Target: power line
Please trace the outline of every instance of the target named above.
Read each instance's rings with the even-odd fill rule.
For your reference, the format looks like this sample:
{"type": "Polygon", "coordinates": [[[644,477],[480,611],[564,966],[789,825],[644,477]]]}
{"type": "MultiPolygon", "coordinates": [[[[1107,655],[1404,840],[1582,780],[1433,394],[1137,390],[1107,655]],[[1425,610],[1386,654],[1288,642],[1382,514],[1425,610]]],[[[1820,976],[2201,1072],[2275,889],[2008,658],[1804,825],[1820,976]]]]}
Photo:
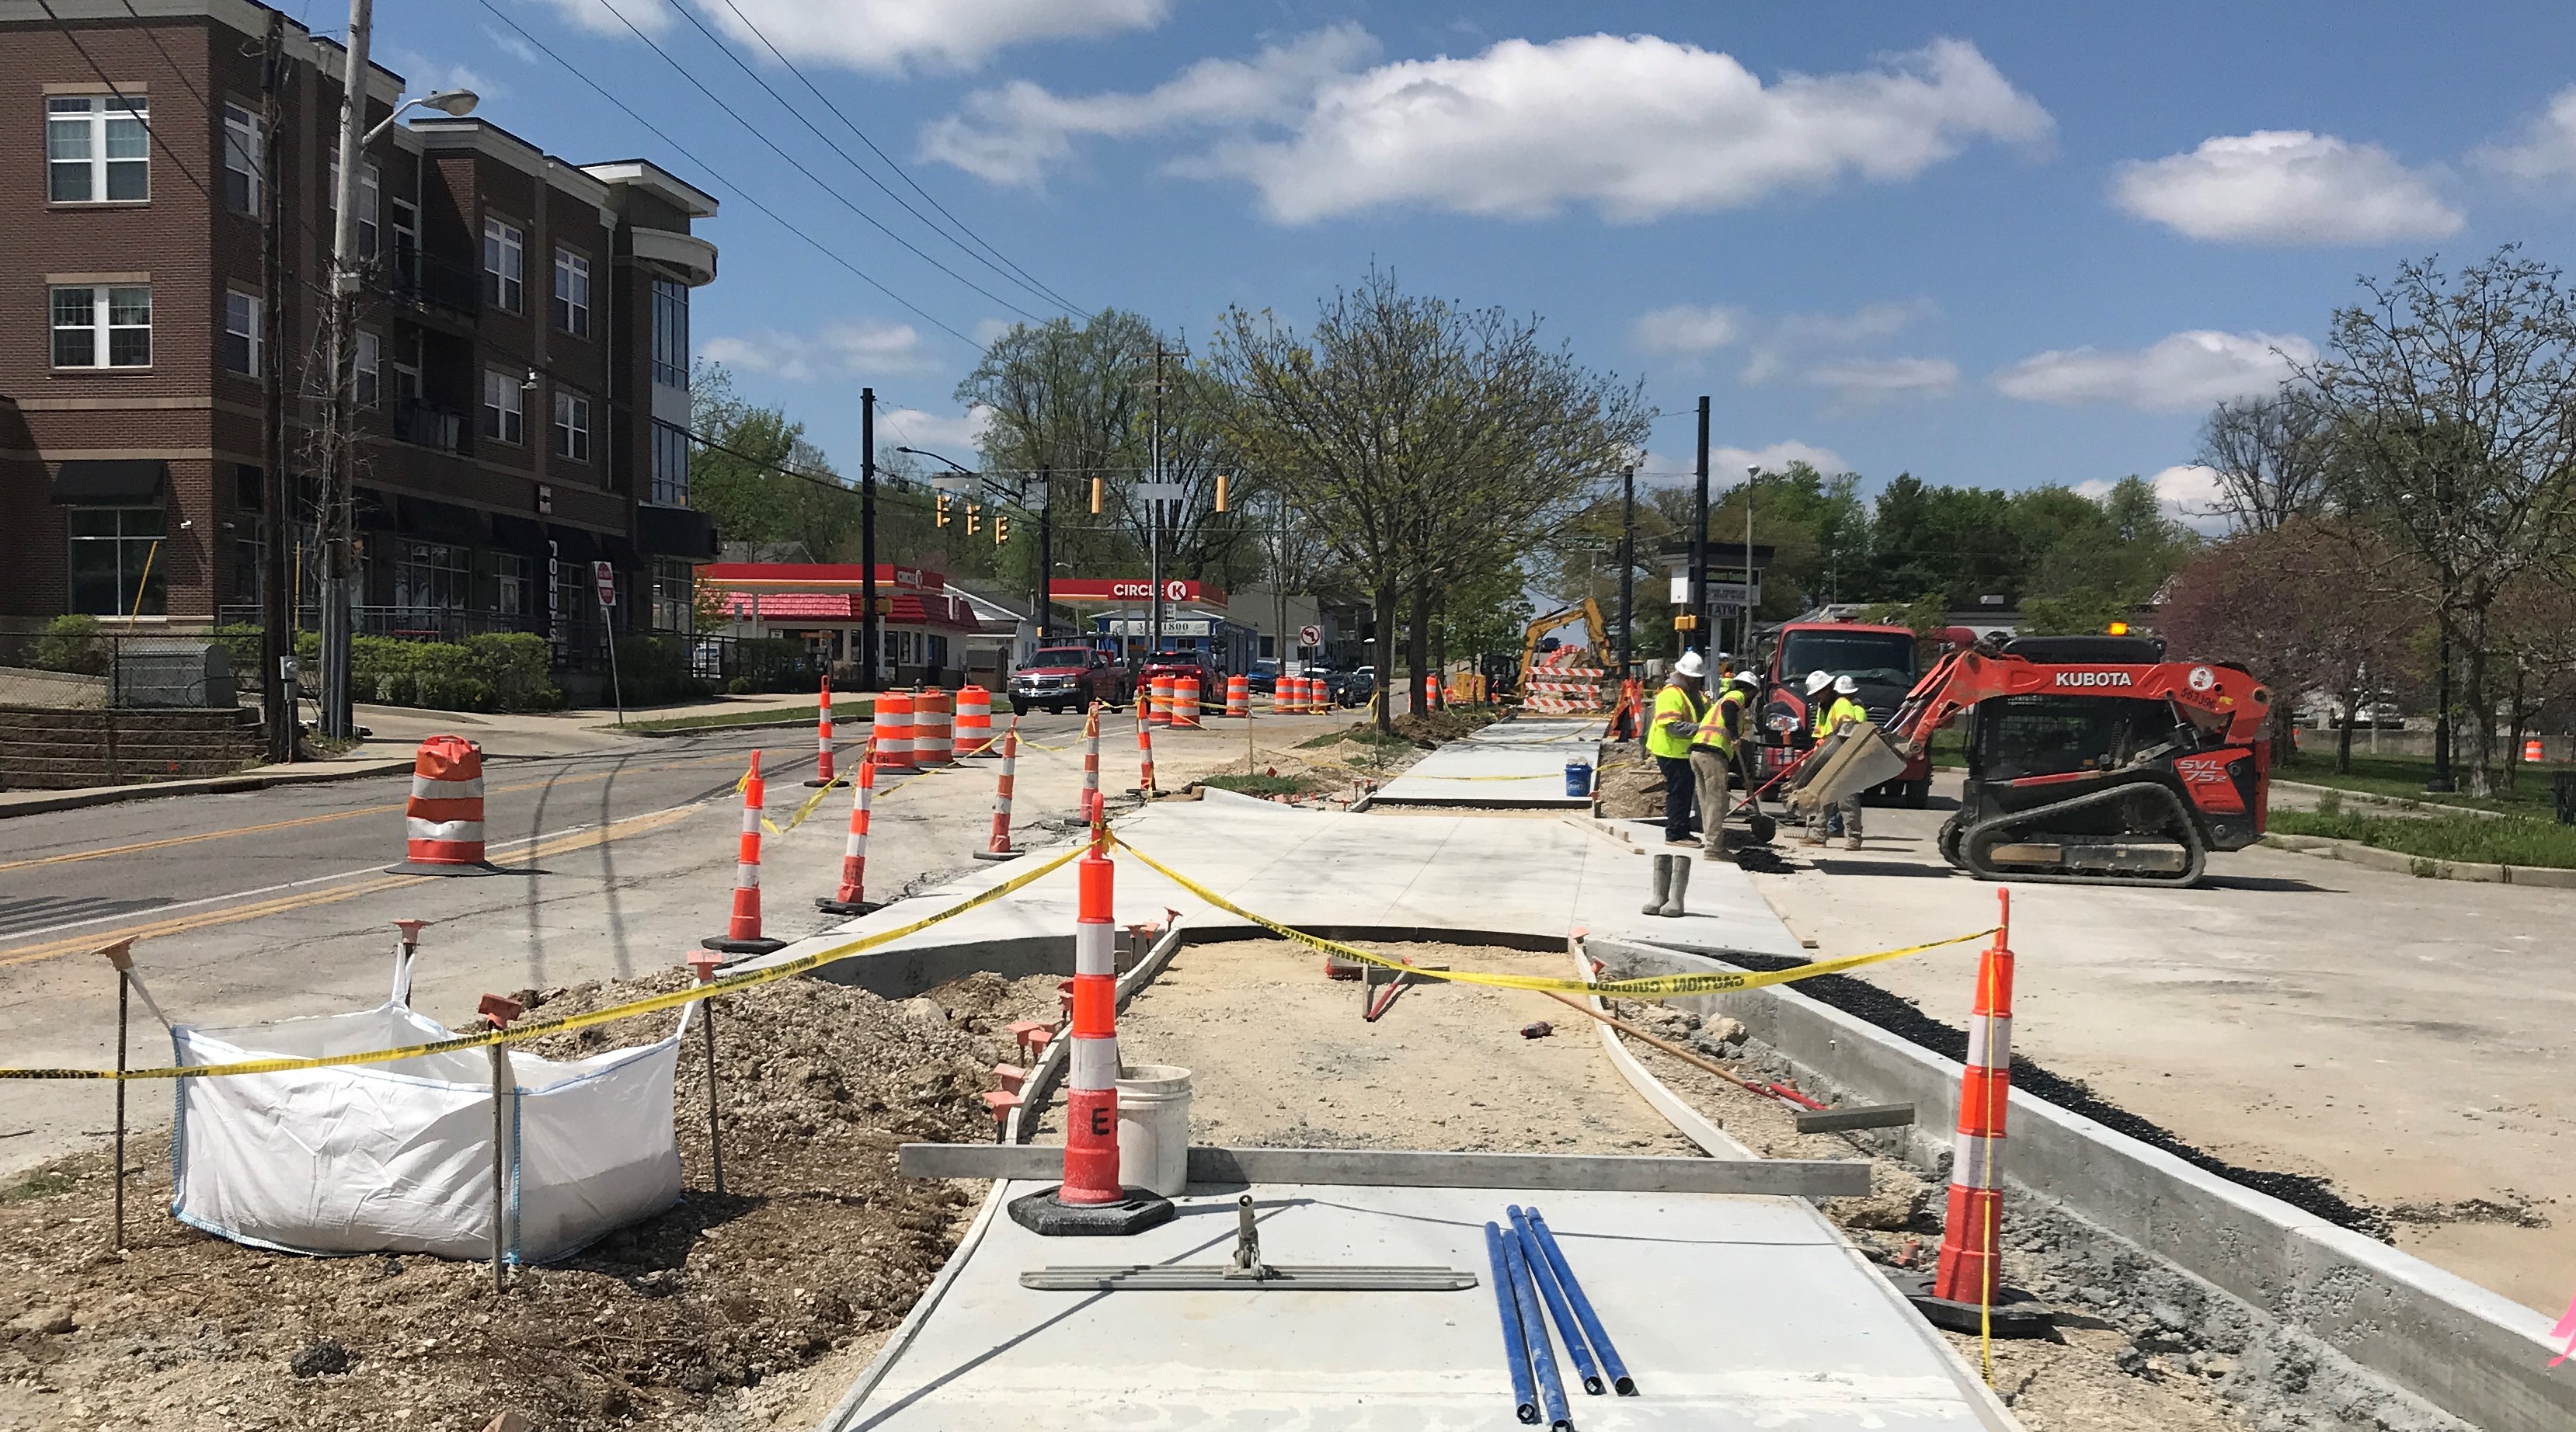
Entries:
{"type": "Polygon", "coordinates": [[[759,212],[892,301],[943,332],[980,351],[983,346],[900,295],[768,207],[739,184],[683,146],[588,75],[548,47],[493,4],[493,0],[478,0],[484,9],[647,131],[759,212]]]}
{"type": "MultiPolygon", "coordinates": [[[[719,97],[667,51],[606,0],[596,0],[696,90],[819,189],[828,194],[864,222],[928,264],[987,299],[1033,321],[1044,322],[1038,316],[985,289],[909,242],[827,183],[719,97]]],[[[719,41],[717,45],[727,57],[750,73],[738,56],[719,41]]],[[[669,2],[705,34],[704,27],[675,0],[669,2]]],[[[767,90],[767,85],[754,73],[753,78],[767,90]]],[[[803,116],[791,109],[803,123],[803,116]]]]}
{"type": "MultiPolygon", "coordinates": [[[[723,0],[727,8],[744,27],[839,120],[909,188],[1032,291],[1065,308],[1070,313],[1082,313],[1083,309],[1040,281],[939,203],[803,73],[731,0],[723,0]]],[[[930,221],[899,197],[885,191],[909,212],[929,225],[930,221]]],[[[852,157],[849,161],[865,175],[867,171],[852,157]]]]}

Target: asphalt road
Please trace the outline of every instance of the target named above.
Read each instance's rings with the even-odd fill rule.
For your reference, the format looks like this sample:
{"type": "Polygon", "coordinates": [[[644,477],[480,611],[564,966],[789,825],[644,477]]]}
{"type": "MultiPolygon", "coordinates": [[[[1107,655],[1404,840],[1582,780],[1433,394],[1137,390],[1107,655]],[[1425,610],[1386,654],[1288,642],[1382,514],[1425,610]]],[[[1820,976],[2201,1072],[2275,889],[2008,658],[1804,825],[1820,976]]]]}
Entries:
{"type": "MultiPolygon", "coordinates": [[[[515,873],[458,879],[385,874],[402,856],[407,775],[135,802],[0,820],[0,1066],[104,1066],[115,1061],[115,978],[96,948],[134,935],[136,967],[164,1011],[177,1022],[220,1026],[370,1007],[386,996],[397,917],[431,919],[414,976],[414,1005],[453,1026],[467,1022],[481,993],[550,988],[669,966],[725,926],[741,814],[734,788],[754,749],[762,750],[770,820],[786,828],[808,796],[816,759],[809,731],[771,729],[625,742],[601,753],[488,762],[486,832],[491,858],[515,873]]],[[[883,900],[967,866],[989,838],[995,762],[884,782],[874,803],[867,898],[883,900]]],[[[850,798],[833,790],[803,824],[765,841],[763,888],[769,935],[792,939],[834,924],[811,903],[834,890],[850,798]]],[[[0,1175],[53,1157],[109,1125],[106,1084],[0,1083],[0,1175]]],[[[1079,715],[1025,717],[1014,816],[1024,842],[1070,820],[1080,782],[1079,715]]],[[[1244,758],[1244,728],[1217,722],[1204,732],[1156,735],[1159,783],[1167,788],[1244,758]]],[[[1135,784],[1133,720],[1115,716],[1103,736],[1103,785],[1117,792],[1135,784]]],[[[1252,734],[1263,748],[1285,747],[1350,717],[1261,718],[1252,734]]],[[[131,1047],[136,1063],[167,1063],[169,1043],[138,1004],[131,1047]]],[[[167,1118],[167,1090],[137,1086],[137,1122],[167,1118]]]]}
{"type": "MultiPolygon", "coordinates": [[[[2576,891],[2421,879],[2262,847],[2212,857],[2207,882],[2192,890],[2013,885],[2014,1048],[2208,1151],[2241,1164],[2326,1176],[2348,1194],[2392,1212],[2399,1247],[2553,1315],[2576,1289],[2576,1132],[2576,975],[2565,956],[2576,891]]],[[[1796,873],[1754,875],[1756,885],[1793,927],[1831,952],[1879,949],[1994,922],[1997,887],[1948,869],[1932,842],[1958,791],[1956,773],[1938,776],[1936,810],[1866,809],[1864,851],[1799,847],[1782,837],[1796,873]]],[[[1956,1026],[1968,1016],[1977,957],[1973,947],[1932,952],[1858,973],[1956,1026]]]]}

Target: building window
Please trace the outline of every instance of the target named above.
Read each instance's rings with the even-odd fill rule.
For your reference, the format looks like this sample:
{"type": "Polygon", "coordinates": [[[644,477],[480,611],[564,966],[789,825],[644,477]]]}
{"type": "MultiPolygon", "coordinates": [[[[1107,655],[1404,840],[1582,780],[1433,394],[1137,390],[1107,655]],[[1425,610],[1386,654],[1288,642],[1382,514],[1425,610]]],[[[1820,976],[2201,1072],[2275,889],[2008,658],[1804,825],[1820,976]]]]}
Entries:
{"type": "Polygon", "coordinates": [[[237,537],[234,542],[234,557],[229,590],[234,604],[257,606],[262,600],[264,573],[264,544],[256,535],[237,537]]]}
{"type": "Polygon", "coordinates": [[[554,257],[553,322],[558,329],[577,336],[588,336],[590,329],[591,271],[588,259],[566,248],[556,248],[554,257]]]}
{"type": "Polygon", "coordinates": [[[652,504],[668,506],[687,506],[690,493],[688,439],[686,431],[671,424],[655,422],[651,430],[651,458],[649,500],[652,504]]]}
{"type": "Polygon", "coordinates": [[[165,613],[166,571],[157,552],[166,531],[164,508],[154,507],[77,507],[68,509],[70,611],[95,615],[159,615],[165,613]]]}
{"type": "Polygon", "coordinates": [[[484,382],[483,415],[483,436],[488,439],[514,445],[524,443],[524,391],[516,375],[496,370],[486,370],[484,382]]]}
{"type": "Polygon", "coordinates": [[[554,401],[555,453],[558,457],[587,463],[590,453],[591,429],[591,404],[589,398],[567,391],[557,390],[554,401]]]}
{"type": "Polygon", "coordinates": [[[47,100],[48,198],[59,203],[143,201],[149,198],[148,102],[141,96],[53,97],[47,100]]]}
{"type": "Polygon", "coordinates": [[[357,233],[358,252],[363,257],[373,257],[378,251],[380,234],[381,174],[378,164],[369,162],[360,171],[357,213],[358,226],[357,233]]]}
{"type": "Polygon", "coordinates": [[[225,206],[234,212],[247,215],[259,214],[263,196],[262,167],[262,121],[242,106],[224,105],[224,133],[223,156],[225,206]]]}
{"type": "Polygon", "coordinates": [[[56,368],[140,368],[152,364],[152,296],[150,286],[70,286],[51,289],[52,359],[56,368]]]}
{"type": "Polygon", "coordinates": [[[654,279],[652,291],[652,319],[651,382],[685,390],[689,380],[688,288],[683,284],[665,279],[654,279]]]}
{"type": "Polygon", "coordinates": [[[651,628],[658,631],[690,632],[694,630],[694,567],[685,560],[655,556],[650,562],[651,592],[651,628]]]}
{"type": "Polygon", "coordinates": [[[396,544],[394,605],[403,608],[460,609],[467,606],[470,568],[467,549],[457,546],[405,540],[396,544]]]}
{"type": "Polygon", "coordinates": [[[225,296],[224,330],[221,342],[221,355],[224,366],[233,372],[257,377],[261,374],[261,318],[262,300],[257,296],[227,289],[225,296]]]}
{"type": "Polygon", "coordinates": [[[495,610],[506,615],[525,615],[529,562],[525,556],[509,553],[494,553],[491,558],[494,581],[495,610]]]}
{"type": "Polygon", "coordinates": [[[524,239],[522,231],[497,219],[487,218],[484,225],[484,266],[486,274],[486,301],[507,311],[519,312],[523,305],[524,239]]]}
{"type": "Polygon", "coordinates": [[[376,408],[380,399],[379,369],[381,358],[380,338],[377,334],[361,330],[356,335],[354,366],[356,398],[361,407],[376,408]]]}

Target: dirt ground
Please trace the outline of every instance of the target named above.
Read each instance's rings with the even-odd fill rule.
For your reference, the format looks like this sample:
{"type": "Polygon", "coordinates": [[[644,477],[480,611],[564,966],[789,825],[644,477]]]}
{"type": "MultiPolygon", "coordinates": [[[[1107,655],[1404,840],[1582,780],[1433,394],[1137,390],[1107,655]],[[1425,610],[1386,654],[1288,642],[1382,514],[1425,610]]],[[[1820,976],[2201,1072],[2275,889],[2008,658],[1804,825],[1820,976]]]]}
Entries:
{"type": "MultiPolygon", "coordinates": [[[[0,1429],[475,1429],[507,1407],[549,1432],[645,1425],[683,1429],[805,1428],[828,1408],[952,1251],[981,1186],[899,1180],[892,1150],[903,1141],[988,1139],[988,1068],[1011,1049],[1003,1025],[1055,1009],[1055,978],[976,975],[902,1003],[816,980],[786,980],[718,1002],[727,1194],[714,1195],[708,1175],[703,1061],[694,1037],[678,1063],[683,1203],[559,1263],[516,1271],[507,1293],[493,1294],[488,1267],[417,1255],[310,1258],[248,1248],[202,1234],[170,1219],[167,1136],[128,1146],[128,1249],[110,1251],[109,1153],[104,1148],[45,1167],[0,1195],[0,1429]]],[[[545,993],[548,1015],[610,1004],[687,978],[673,973],[545,993]]],[[[589,1029],[531,1044],[556,1058],[597,1052],[637,1038],[630,1025],[589,1029]]]]}
{"type": "MultiPolygon", "coordinates": [[[[1326,979],[1321,954],[1283,939],[1214,943],[1186,949],[1121,1013],[1118,1032],[1124,1062],[1176,1064],[1193,1070],[1192,1139],[1197,1143],[1285,1147],[1358,1147],[1691,1155],[1698,1150],[1635,1096],[1570,1012],[1541,994],[1426,981],[1406,988],[1377,1022],[1363,1022],[1361,982],[1326,979]],[[1542,1020],[1555,1028],[1549,1037],[1525,1039],[1517,1031],[1542,1020]]],[[[1425,942],[1373,946],[1381,953],[1427,965],[1553,975],[1569,973],[1567,956],[1425,942]]]]}

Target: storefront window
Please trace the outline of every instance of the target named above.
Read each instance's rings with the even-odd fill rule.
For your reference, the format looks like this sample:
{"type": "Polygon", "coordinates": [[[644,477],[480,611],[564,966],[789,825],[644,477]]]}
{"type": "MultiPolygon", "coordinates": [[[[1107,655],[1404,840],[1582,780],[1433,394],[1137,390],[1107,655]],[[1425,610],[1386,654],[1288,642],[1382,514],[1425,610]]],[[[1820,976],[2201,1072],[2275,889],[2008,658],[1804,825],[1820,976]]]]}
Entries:
{"type": "Polygon", "coordinates": [[[694,630],[694,568],[686,561],[668,558],[653,558],[651,566],[652,588],[651,627],[660,631],[690,632],[694,630]]]}
{"type": "Polygon", "coordinates": [[[396,544],[394,606],[439,609],[461,609],[468,605],[470,567],[466,549],[449,545],[406,541],[396,544]]]}
{"type": "Polygon", "coordinates": [[[667,506],[686,506],[689,498],[688,436],[684,429],[656,421],[651,428],[649,503],[667,506]]]}
{"type": "Polygon", "coordinates": [[[166,526],[165,510],[156,506],[68,508],[70,611],[95,615],[160,615],[166,613],[166,570],[159,557],[166,526]]]}
{"type": "Polygon", "coordinates": [[[506,615],[523,615],[527,612],[528,558],[512,553],[495,553],[492,557],[495,610],[506,615]]]}

